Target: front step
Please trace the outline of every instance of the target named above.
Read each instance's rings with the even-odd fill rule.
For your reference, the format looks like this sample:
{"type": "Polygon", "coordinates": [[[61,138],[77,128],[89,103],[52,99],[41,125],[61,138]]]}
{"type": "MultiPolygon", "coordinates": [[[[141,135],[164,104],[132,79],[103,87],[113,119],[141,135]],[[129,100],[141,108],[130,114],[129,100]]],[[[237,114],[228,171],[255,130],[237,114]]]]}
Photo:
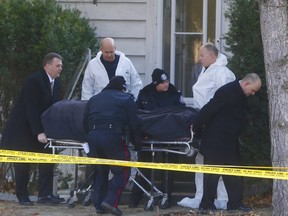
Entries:
{"type": "MultiPolygon", "coordinates": [[[[195,191],[195,185],[193,179],[192,180],[191,182],[176,181],[176,183],[174,180],[174,184],[172,196],[170,201],[171,203],[171,205],[177,205],[177,203],[185,197],[194,197],[195,191]]],[[[124,205],[128,205],[129,203],[129,199],[131,192],[131,185],[129,185],[129,188],[126,188],[122,195],[121,199],[120,204],[124,205]]],[[[144,194],[140,203],[144,205],[149,199],[144,194]]],[[[159,189],[160,182],[159,181],[155,181],[155,186],[159,189]]]]}

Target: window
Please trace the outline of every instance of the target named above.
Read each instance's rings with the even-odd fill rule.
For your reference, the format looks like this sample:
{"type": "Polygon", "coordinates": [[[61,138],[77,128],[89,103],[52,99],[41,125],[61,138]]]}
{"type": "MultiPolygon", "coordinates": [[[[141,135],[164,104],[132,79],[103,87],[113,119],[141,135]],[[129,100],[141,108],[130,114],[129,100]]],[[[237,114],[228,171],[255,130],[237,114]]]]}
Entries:
{"type": "Polygon", "coordinates": [[[216,34],[216,26],[219,19],[216,19],[217,12],[217,4],[221,4],[219,0],[171,0],[167,1],[165,0],[164,3],[163,23],[164,33],[164,53],[163,57],[164,59],[164,68],[166,71],[170,71],[170,81],[180,90],[181,90],[184,97],[192,97],[192,86],[197,80],[199,74],[202,68],[198,61],[198,54],[200,46],[205,42],[215,42],[216,34]]]}

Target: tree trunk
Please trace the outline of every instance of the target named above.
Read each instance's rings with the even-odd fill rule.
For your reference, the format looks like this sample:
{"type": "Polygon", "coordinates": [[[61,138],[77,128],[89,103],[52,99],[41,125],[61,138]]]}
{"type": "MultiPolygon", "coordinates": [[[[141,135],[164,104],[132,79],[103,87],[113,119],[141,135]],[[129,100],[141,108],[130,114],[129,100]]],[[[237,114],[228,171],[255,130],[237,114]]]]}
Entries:
{"type": "MultiPolygon", "coordinates": [[[[271,155],[272,165],[275,167],[288,167],[288,85],[288,25],[287,4],[287,0],[260,0],[260,14],[261,30],[263,45],[267,85],[269,101],[270,122],[271,144],[271,155]]],[[[273,185],[273,191],[272,206],[273,208],[272,215],[286,215],[288,211],[288,181],[282,180],[274,180],[273,185]]]]}

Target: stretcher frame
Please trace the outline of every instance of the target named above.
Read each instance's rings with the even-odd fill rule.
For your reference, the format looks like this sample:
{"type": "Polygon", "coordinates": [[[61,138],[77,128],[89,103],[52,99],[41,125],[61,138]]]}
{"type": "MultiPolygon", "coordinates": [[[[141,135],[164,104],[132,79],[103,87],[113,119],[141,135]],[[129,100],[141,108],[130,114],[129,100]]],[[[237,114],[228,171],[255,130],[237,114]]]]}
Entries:
{"type": "MultiPolygon", "coordinates": [[[[142,147],[141,151],[151,152],[152,160],[151,162],[155,162],[155,158],[156,152],[164,152],[166,157],[164,162],[168,162],[167,160],[168,154],[176,154],[185,155],[191,157],[199,151],[193,148],[192,145],[193,136],[192,125],[190,131],[190,137],[186,137],[180,138],[174,141],[167,141],[151,139],[147,138],[147,139],[142,140],[142,147]]],[[[138,168],[136,168],[137,172],[136,175],[140,175],[150,186],[150,191],[149,191],[139,184],[134,178],[130,178],[133,182],[135,184],[141,189],[148,198],[148,200],[143,208],[147,211],[153,211],[154,209],[156,198],[159,198],[158,202],[158,206],[163,209],[167,208],[169,205],[168,194],[163,192],[157,188],[154,184],[154,169],[151,169],[151,177],[150,181],[138,168]]],[[[165,170],[165,179],[167,183],[168,177],[168,170],[165,170]]],[[[167,192],[167,187],[166,190],[167,192]]]]}
{"type": "MultiPolygon", "coordinates": [[[[152,158],[151,162],[155,162],[155,158],[156,152],[165,152],[167,156],[167,154],[177,154],[189,156],[193,156],[199,150],[192,148],[193,132],[191,126],[190,131],[191,136],[178,139],[174,141],[167,141],[151,139],[143,139],[141,151],[151,152],[152,158]]],[[[134,178],[130,176],[130,180],[140,188],[148,198],[148,200],[144,208],[147,211],[153,211],[155,204],[155,198],[160,198],[158,204],[160,208],[167,208],[168,204],[168,195],[157,188],[154,184],[154,169],[151,169],[151,181],[136,167],[137,174],[135,175],[140,175],[151,187],[150,191],[147,190],[137,182],[134,178]]],[[[88,142],[84,142],[72,140],[58,139],[48,138],[48,142],[46,146],[47,147],[52,149],[52,153],[55,154],[59,151],[69,149],[71,150],[71,153],[76,150],[79,154],[84,149],[84,145],[88,142]]],[[[75,203],[78,201],[77,194],[81,193],[84,194],[88,192],[88,194],[83,201],[83,205],[89,205],[89,199],[91,199],[91,191],[92,183],[84,190],[83,187],[79,187],[78,180],[78,164],[75,164],[74,183],[74,188],[70,192],[70,198],[68,198],[67,203],[68,207],[75,207],[75,203]]],[[[92,174],[90,174],[84,185],[87,183],[92,174]]],[[[165,173],[167,179],[167,170],[165,173]]]]}
{"type": "MultiPolygon", "coordinates": [[[[75,151],[80,155],[81,155],[81,151],[84,150],[85,152],[84,145],[88,144],[87,142],[83,142],[74,140],[64,139],[59,139],[47,138],[48,142],[45,147],[46,148],[51,148],[52,150],[52,154],[57,154],[57,153],[67,149],[70,150],[71,157],[75,151]]],[[[78,164],[75,164],[74,176],[74,180],[73,187],[70,191],[70,196],[67,201],[67,206],[71,208],[74,208],[78,199],[77,194],[84,194],[88,193],[86,197],[85,197],[83,201],[83,205],[89,205],[91,194],[91,190],[92,184],[88,184],[90,185],[85,189],[84,188],[84,184],[85,186],[91,177],[92,175],[91,173],[89,176],[82,186],[79,187],[78,176],[78,164]]],[[[56,187],[55,184],[54,187],[56,187]]]]}

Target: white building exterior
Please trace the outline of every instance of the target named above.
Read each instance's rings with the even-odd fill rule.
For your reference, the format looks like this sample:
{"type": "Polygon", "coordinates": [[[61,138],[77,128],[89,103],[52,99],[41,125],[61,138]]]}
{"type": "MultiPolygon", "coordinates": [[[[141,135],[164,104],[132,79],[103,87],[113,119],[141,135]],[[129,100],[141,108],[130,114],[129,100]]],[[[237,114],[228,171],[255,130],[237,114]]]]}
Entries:
{"type": "Polygon", "coordinates": [[[96,35],[101,39],[108,36],[115,39],[117,49],[123,52],[130,58],[140,75],[142,80],[145,85],[151,82],[151,74],[156,67],[165,69],[170,75],[170,80],[183,94],[188,105],[192,94],[192,85],[195,83],[199,69],[198,58],[198,51],[201,44],[209,41],[214,42],[222,53],[224,48],[223,34],[228,30],[228,24],[224,17],[224,13],[226,6],[223,0],[59,0],[59,3],[66,8],[75,8],[80,10],[83,16],[90,20],[91,26],[96,27],[96,35]]]}

